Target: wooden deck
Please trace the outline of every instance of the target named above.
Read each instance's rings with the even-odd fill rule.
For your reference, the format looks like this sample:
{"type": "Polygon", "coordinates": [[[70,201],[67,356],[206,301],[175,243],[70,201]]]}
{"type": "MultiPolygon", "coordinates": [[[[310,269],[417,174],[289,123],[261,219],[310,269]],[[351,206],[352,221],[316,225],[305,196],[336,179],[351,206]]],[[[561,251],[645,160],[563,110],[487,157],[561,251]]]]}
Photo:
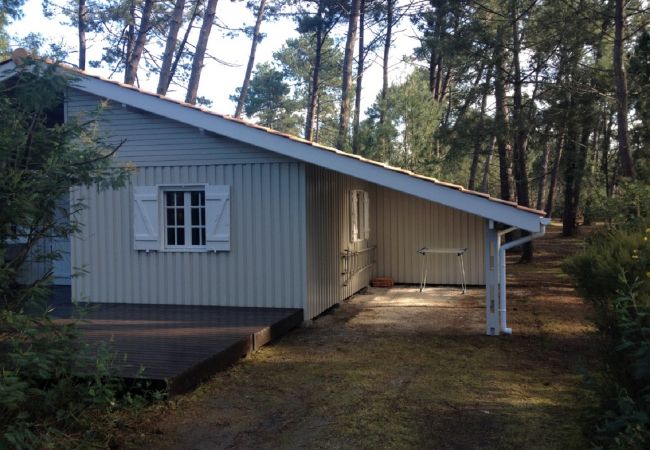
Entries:
{"type": "MultiPolygon", "coordinates": [[[[243,357],[302,323],[304,313],[299,309],[220,307],[208,306],[135,305],[129,304],[92,304],[79,324],[82,335],[90,343],[107,342],[116,355],[116,368],[119,376],[126,378],[138,378],[156,381],[166,381],[172,394],[186,391],[211,375],[233,364],[243,357]]],[[[59,296],[53,303],[54,311],[53,315],[63,322],[74,316],[74,307],[59,296]]]]}

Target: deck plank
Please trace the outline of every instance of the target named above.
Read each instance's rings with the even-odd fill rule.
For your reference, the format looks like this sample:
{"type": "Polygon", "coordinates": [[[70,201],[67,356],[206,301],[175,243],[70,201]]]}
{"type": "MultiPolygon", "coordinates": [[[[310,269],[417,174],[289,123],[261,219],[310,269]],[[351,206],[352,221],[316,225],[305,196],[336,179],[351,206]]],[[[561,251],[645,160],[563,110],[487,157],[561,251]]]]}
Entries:
{"type": "MultiPolygon", "coordinates": [[[[184,392],[218,371],[228,367],[244,356],[301,324],[303,320],[302,309],[159,305],[111,304],[90,304],[82,317],[77,323],[84,340],[92,345],[105,342],[115,354],[115,366],[118,376],[126,378],[139,378],[155,381],[166,381],[172,394],[184,392]]],[[[60,324],[77,319],[74,306],[59,297],[53,304],[53,315],[60,324]]]]}

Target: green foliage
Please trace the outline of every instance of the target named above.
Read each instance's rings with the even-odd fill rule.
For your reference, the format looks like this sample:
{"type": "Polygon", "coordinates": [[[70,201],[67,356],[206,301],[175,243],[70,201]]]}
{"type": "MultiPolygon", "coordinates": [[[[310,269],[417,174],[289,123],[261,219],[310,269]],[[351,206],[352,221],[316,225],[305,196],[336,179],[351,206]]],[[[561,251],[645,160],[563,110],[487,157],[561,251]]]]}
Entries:
{"type": "MultiPolygon", "coordinates": [[[[296,113],[298,106],[297,101],[290,96],[290,87],[285,80],[285,76],[283,72],[274,68],[269,63],[257,64],[256,70],[252,78],[244,107],[247,116],[256,118],[259,124],[282,132],[296,134],[300,132],[301,119],[296,113]]],[[[239,98],[240,88],[238,88],[236,94],[230,97],[234,102],[239,98]]]]}
{"type": "Polygon", "coordinates": [[[63,122],[63,100],[66,87],[71,80],[56,64],[49,65],[27,60],[15,76],[0,85],[0,448],[77,448],[92,439],[92,410],[114,405],[120,384],[110,375],[111,358],[106,349],[91,349],[78,340],[74,322],[64,326],[53,322],[45,306],[49,298],[49,271],[37,280],[25,280],[21,275],[26,262],[36,261],[48,266],[62,255],[48,250],[47,240],[56,237],[68,237],[81,227],[76,214],[85,206],[79,201],[67,206],[62,201],[75,186],[96,186],[99,190],[122,186],[128,178],[128,169],[116,166],[112,156],[119,146],[110,145],[102,134],[94,117],[63,122]],[[60,220],[70,213],[70,220],[60,220]]]}
{"type": "MultiPolygon", "coordinates": [[[[613,301],[619,292],[626,287],[627,280],[644,280],[650,270],[650,242],[643,226],[632,230],[626,228],[620,229],[609,229],[595,234],[587,239],[586,247],[582,252],[566,260],[563,268],[573,279],[578,289],[583,296],[598,305],[597,312],[605,314],[597,323],[605,329],[612,325],[612,318],[614,314],[614,306],[613,301]]],[[[640,287],[642,298],[650,297],[650,282],[644,286],[640,287]]]]}
{"type": "Polygon", "coordinates": [[[630,67],[629,71],[631,92],[630,96],[634,114],[640,126],[632,127],[632,139],[637,148],[635,156],[640,179],[650,180],[650,100],[646,94],[650,81],[650,33],[646,30],[639,37],[630,60],[630,67]]]}
{"type": "MultiPolygon", "coordinates": [[[[332,38],[326,37],[323,42],[321,60],[319,89],[314,140],[325,145],[335,145],[338,127],[338,112],[340,97],[340,72],[343,62],[343,54],[332,38]]],[[[279,64],[278,69],[283,72],[285,81],[292,87],[292,97],[300,111],[306,111],[309,98],[309,88],[312,80],[313,68],[315,56],[315,43],[313,37],[308,35],[303,35],[298,38],[288,39],[280,50],[274,53],[274,58],[279,64]]]]}
{"type": "MultiPolygon", "coordinates": [[[[281,131],[299,135],[304,124],[309,94],[309,87],[312,79],[315,50],[313,39],[305,35],[300,37],[288,39],[280,50],[274,53],[275,63],[258,64],[252,78],[245,107],[247,116],[256,118],[260,124],[281,131]]],[[[314,140],[325,145],[335,145],[338,127],[338,104],[340,97],[340,71],[343,55],[332,38],[326,38],[323,44],[320,75],[320,83],[314,140]]],[[[234,102],[239,96],[239,90],[231,98],[234,102]]]]}
{"type": "Polygon", "coordinates": [[[79,441],[93,439],[92,413],[95,408],[110,408],[116,406],[116,394],[121,388],[120,382],[112,376],[110,368],[111,356],[106,347],[92,348],[77,339],[78,332],[74,324],[58,325],[53,322],[47,313],[34,317],[24,314],[5,310],[0,313],[0,333],[3,350],[0,355],[0,448],[11,447],[21,449],[73,446],[79,441]]]}
{"type": "Polygon", "coordinates": [[[604,221],[611,225],[620,225],[640,220],[644,217],[650,217],[650,185],[644,180],[639,181],[623,180],[616,187],[614,195],[608,195],[603,189],[599,188],[598,182],[602,182],[600,175],[591,180],[587,180],[586,183],[589,189],[588,198],[585,205],[585,214],[589,214],[589,220],[604,221]]]}
{"type": "Polygon", "coordinates": [[[572,278],[585,299],[593,304],[596,314],[596,323],[612,345],[605,350],[607,368],[603,382],[594,385],[601,398],[601,410],[594,412],[593,429],[588,432],[597,448],[634,449],[645,449],[650,443],[650,220],[614,230],[608,230],[590,238],[583,252],[568,259],[563,268],[572,278]]]}
{"type": "Polygon", "coordinates": [[[435,134],[439,127],[442,107],[433,97],[427,86],[426,72],[417,69],[409,75],[403,83],[394,85],[389,88],[384,106],[380,96],[368,113],[368,118],[364,123],[362,129],[363,137],[360,141],[360,152],[367,156],[386,161],[395,165],[434,176],[439,174],[442,155],[436,153],[432,146],[435,134]],[[385,123],[380,121],[382,107],[386,112],[385,123]]]}
{"type": "Polygon", "coordinates": [[[115,166],[111,157],[117,148],[106,143],[93,117],[84,122],[73,120],[63,123],[63,97],[66,84],[71,80],[54,66],[29,64],[14,77],[0,86],[0,201],[0,307],[17,311],[23,307],[26,299],[34,297],[33,289],[38,289],[47,278],[22,286],[19,280],[20,269],[29,259],[39,261],[56,259],[59,255],[40,249],[43,239],[53,236],[68,236],[78,230],[80,225],[75,214],[84,206],[80,201],[70,206],[71,218],[69,222],[56,219],[68,214],[68,208],[60,202],[75,185],[97,185],[101,188],[122,186],[129,174],[125,169],[115,166]]]}
{"type": "Polygon", "coordinates": [[[22,14],[21,10],[25,0],[2,0],[0,3],[0,58],[3,58],[10,53],[9,37],[4,28],[13,20],[21,18],[22,14]]]}

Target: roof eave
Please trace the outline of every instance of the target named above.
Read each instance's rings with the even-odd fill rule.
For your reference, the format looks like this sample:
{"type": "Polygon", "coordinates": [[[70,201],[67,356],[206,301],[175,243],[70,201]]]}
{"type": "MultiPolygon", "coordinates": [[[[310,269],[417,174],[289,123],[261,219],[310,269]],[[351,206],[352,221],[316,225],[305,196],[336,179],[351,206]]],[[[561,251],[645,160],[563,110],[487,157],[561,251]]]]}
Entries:
{"type": "MultiPolygon", "coordinates": [[[[466,190],[460,186],[443,182],[337,150],[240,120],[225,117],[170,99],[142,91],[136,88],[86,74],[76,69],[62,67],[78,76],[72,82],[72,87],[88,93],[209,131],[301,161],[329,169],[374,183],[472,214],[520,228],[532,232],[538,232],[543,229],[546,219],[543,212],[522,207],[514,203],[492,198],[482,193],[466,190]]],[[[0,80],[9,77],[17,68],[10,60],[0,65],[0,80]]]]}

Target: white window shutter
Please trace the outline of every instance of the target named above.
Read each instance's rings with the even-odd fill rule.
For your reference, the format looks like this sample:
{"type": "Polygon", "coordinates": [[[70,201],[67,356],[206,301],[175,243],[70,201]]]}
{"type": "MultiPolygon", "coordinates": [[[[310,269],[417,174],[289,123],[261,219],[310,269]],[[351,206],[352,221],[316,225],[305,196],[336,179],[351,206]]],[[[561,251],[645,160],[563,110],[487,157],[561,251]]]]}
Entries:
{"type": "Polygon", "coordinates": [[[356,190],[352,190],[350,194],[350,234],[351,232],[350,239],[353,243],[359,240],[359,228],[358,205],[358,196],[356,190]]]}
{"type": "Polygon", "coordinates": [[[230,185],[208,185],[205,189],[206,229],[206,248],[211,251],[230,251],[230,185]]]}
{"type": "Polygon", "coordinates": [[[134,224],[134,250],[160,250],[159,235],[160,237],[159,212],[158,202],[159,196],[159,190],[157,186],[133,186],[134,194],[133,212],[134,224]]]}
{"type": "Polygon", "coordinates": [[[364,229],[363,232],[363,237],[366,241],[370,239],[370,214],[369,195],[367,191],[363,191],[363,215],[364,213],[363,222],[364,229]]]}

